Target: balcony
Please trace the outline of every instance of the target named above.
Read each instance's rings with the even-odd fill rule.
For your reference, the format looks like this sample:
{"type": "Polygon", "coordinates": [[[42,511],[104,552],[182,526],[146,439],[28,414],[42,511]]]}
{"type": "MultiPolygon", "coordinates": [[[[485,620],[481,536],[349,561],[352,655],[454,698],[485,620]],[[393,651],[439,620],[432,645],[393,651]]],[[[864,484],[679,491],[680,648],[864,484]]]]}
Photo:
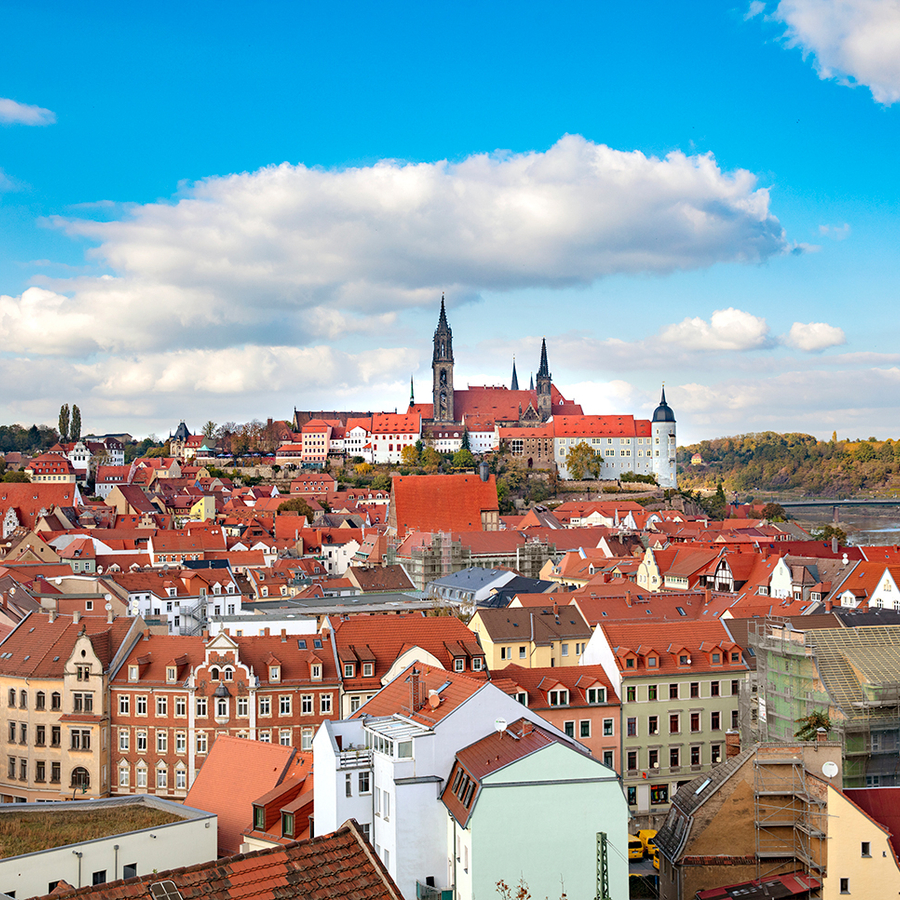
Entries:
{"type": "Polygon", "coordinates": [[[373,750],[364,748],[356,750],[348,750],[340,752],[338,757],[339,765],[339,769],[366,768],[372,766],[373,750]]]}
{"type": "Polygon", "coordinates": [[[453,900],[453,888],[441,889],[416,881],[416,900],[453,900]]]}

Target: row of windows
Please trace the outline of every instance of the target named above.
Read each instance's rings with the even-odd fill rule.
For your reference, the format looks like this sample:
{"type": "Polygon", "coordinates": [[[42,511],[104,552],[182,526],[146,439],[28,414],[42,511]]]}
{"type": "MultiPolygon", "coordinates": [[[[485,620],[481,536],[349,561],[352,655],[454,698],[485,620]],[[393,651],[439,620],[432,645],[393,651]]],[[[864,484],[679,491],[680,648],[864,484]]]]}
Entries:
{"type": "MultiPolygon", "coordinates": [[[[702,727],[702,717],[699,711],[689,712],[688,720],[691,733],[701,732],[702,727]]],[[[669,718],[669,734],[681,734],[682,718],[681,713],[670,713],[669,718]]],[[[651,736],[660,734],[660,716],[653,715],[648,717],[647,734],[651,736]]],[[[637,717],[627,717],[626,722],[626,737],[637,737],[639,733],[637,717]]],[[[722,727],[722,715],[720,711],[716,710],[709,713],[710,719],[710,730],[719,731],[722,727]]],[[[731,728],[738,728],[738,710],[731,710],[731,728]]]]}
{"type": "MultiPolygon", "coordinates": [[[[169,785],[169,768],[166,763],[161,761],[155,767],[155,786],[157,790],[167,790],[169,785]]],[[[131,766],[123,760],[117,768],[118,776],[118,784],[120,788],[131,787],[131,766]]],[[[142,762],[135,767],[135,778],[134,785],[138,788],[148,788],[148,766],[142,762]]],[[[187,770],[180,762],[175,769],[174,790],[187,790],[187,770]]]]}
{"type": "MultiPolygon", "coordinates": [[[[315,694],[300,694],[300,715],[315,715],[315,694]]],[[[257,695],[258,716],[264,717],[272,715],[272,697],[268,695],[257,695]]],[[[293,707],[293,695],[278,695],[278,716],[292,715],[293,707]]],[[[155,713],[157,717],[166,718],[169,714],[169,697],[165,695],[157,695],[155,699],[155,713]]],[[[250,697],[236,697],[235,702],[235,714],[239,717],[250,717],[250,697]]],[[[148,716],[148,697],[144,695],[134,695],[134,716],[148,716]]],[[[220,718],[229,717],[230,698],[216,697],[215,702],[215,717],[220,718]]],[[[319,714],[324,715],[331,714],[333,707],[333,695],[329,693],[319,694],[319,714]]],[[[187,716],[187,696],[175,696],[173,704],[174,717],[183,718],[187,716]]],[[[198,696],[195,700],[195,717],[200,718],[209,717],[209,698],[198,696]]],[[[118,698],[119,715],[131,715],[132,703],[132,695],[120,694],[118,698]]]]}
{"type": "MultiPolygon", "coordinates": [[[[670,768],[676,769],[685,765],[696,766],[702,766],[702,745],[695,745],[688,748],[676,747],[670,747],[668,751],[668,763],[670,768]],[[687,748],[687,754],[682,753],[687,748]]],[[[630,774],[636,772],[641,768],[641,754],[646,752],[647,769],[658,769],[660,765],[660,755],[662,751],[658,748],[649,748],[644,751],[635,749],[626,751],[626,768],[630,774]]],[[[722,744],[711,744],[710,749],[710,763],[715,765],[722,761],[722,744]]]]}
{"type": "MultiPolygon", "coordinates": [[[[18,708],[24,709],[28,709],[28,692],[25,690],[18,691],[11,687],[8,692],[8,708],[16,708],[18,700],[18,708]]],[[[47,700],[46,693],[42,691],[38,691],[35,695],[35,709],[39,711],[47,709],[46,700],[47,700]]],[[[61,694],[58,692],[53,692],[50,696],[50,709],[56,711],[61,710],[61,694]]],[[[79,677],[79,680],[85,680],[79,677]]]]}
{"type": "MultiPolygon", "coordinates": [[[[680,734],[682,730],[682,713],[670,713],[668,717],[669,734],[680,734]]],[[[690,733],[700,732],[702,727],[702,717],[699,711],[689,712],[688,718],[690,733]]],[[[647,718],[647,734],[651,736],[660,734],[660,716],[652,715],[647,718]]],[[[626,734],[629,738],[638,736],[638,717],[629,717],[626,721],[626,734]]],[[[711,711],[710,716],[710,730],[721,730],[722,717],[720,711],[711,711]]],[[[738,710],[731,710],[731,728],[738,728],[738,710]]]]}
{"type": "MultiPolygon", "coordinates": [[[[273,733],[273,729],[263,729],[257,730],[255,739],[261,742],[271,743],[274,735],[282,746],[289,746],[293,744],[292,728],[282,728],[273,733]]],[[[138,753],[147,753],[149,746],[148,731],[140,729],[134,732],[134,750],[138,753]]],[[[122,728],[118,732],[118,748],[120,753],[131,752],[132,738],[130,729],[122,728]]],[[[173,749],[176,755],[186,755],[188,739],[187,732],[177,731],[174,735],[173,749]]],[[[170,744],[168,730],[159,730],[155,732],[156,753],[168,753],[170,744]]],[[[195,751],[199,754],[207,754],[209,745],[209,734],[205,731],[197,731],[195,735],[195,751]]],[[[314,733],[314,728],[305,727],[301,729],[301,749],[305,751],[311,750],[314,733]]],[[[249,732],[241,731],[236,735],[241,738],[249,738],[249,732]]]]}
{"type": "MultiPolygon", "coordinates": [[[[500,646],[500,656],[501,660],[511,660],[516,652],[519,659],[527,659],[527,646],[518,645],[517,651],[514,644],[512,646],[500,646]]],[[[574,655],[579,656],[583,653],[586,647],[586,642],[574,642],[574,655]]],[[[568,657],[570,650],[570,644],[566,642],[560,644],[560,653],[562,657],[568,657]]],[[[473,659],[473,668],[476,668],[475,663],[477,659],[473,659]]]]}
{"type": "MultiPolygon", "coordinates": [[[[711,665],[721,665],[730,663],[740,663],[741,659],[740,651],[732,651],[728,653],[714,652],[708,655],[708,660],[711,665]]],[[[645,659],[645,668],[657,668],[659,664],[659,657],[655,655],[648,655],[645,659]]],[[[639,666],[637,657],[630,656],[625,659],[625,669],[637,669],[639,666]]],[[[680,654],[678,658],[678,666],[691,666],[692,660],[688,654],[680,654]]],[[[682,579],[666,576],[666,581],[681,581],[682,579]]],[[[657,581],[655,576],[652,581],[657,581]]]]}
{"type": "MultiPolygon", "coordinates": [[[[28,759],[18,758],[10,756],[8,760],[8,779],[15,780],[28,781],[28,759]]],[[[34,782],[43,783],[47,782],[48,769],[46,761],[38,760],[34,762],[34,782]]],[[[89,775],[83,767],[77,767],[73,770],[72,781],[73,786],[85,784],[89,786],[89,775]]],[[[58,784],[61,780],[61,762],[51,762],[49,766],[49,783],[58,784]]]]}
{"type": "MultiPolygon", "coordinates": [[[[8,722],[8,743],[18,743],[24,745],[28,743],[28,725],[24,723],[8,722]]],[[[36,725],[34,731],[34,744],[38,747],[47,746],[48,727],[43,725],[36,725]]],[[[49,726],[50,747],[61,747],[61,726],[49,726]]],[[[91,734],[88,728],[85,733],[91,734]]],[[[81,749],[73,745],[73,749],[81,749]]]]}
{"type": "MultiPolygon", "coordinates": [[[[673,682],[666,687],[654,684],[646,685],[646,693],[643,686],[626,686],[626,702],[646,701],[650,702],[665,698],[666,692],[670,700],[680,699],[684,696],[683,683],[673,682]]],[[[707,696],[713,698],[727,695],[721,690],[728,687],[731,696],[739,695],[740,679],[734,679],[729,682],[721,682],[717,680],[706,682],[709,686],[709,692],[707,696]]],[[[701,682],[689,682],[688,687],[688,699],[701,699],[701,682]]]]}

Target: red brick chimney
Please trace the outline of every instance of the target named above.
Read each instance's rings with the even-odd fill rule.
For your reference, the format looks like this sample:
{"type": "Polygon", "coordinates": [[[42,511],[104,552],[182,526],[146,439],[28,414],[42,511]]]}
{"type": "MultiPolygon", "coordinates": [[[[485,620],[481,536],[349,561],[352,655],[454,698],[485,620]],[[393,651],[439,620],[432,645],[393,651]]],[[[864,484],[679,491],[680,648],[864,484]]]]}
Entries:
{"type": "Polygon", "coordinates": [[[741,750],[741,741],[739,732],[732,730],[728,730],[725,736],[725,758],[729,759],[740,754],[741,750]]]}

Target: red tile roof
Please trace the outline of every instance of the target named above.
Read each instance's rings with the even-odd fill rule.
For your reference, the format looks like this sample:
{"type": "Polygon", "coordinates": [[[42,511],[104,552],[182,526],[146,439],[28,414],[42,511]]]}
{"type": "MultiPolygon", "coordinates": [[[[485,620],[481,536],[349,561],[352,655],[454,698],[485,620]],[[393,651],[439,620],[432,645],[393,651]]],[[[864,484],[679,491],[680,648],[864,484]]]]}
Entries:
{"type": "Polygon", "coordinates": [[[220,734],[215,740],[206,759],[185,799],[185,805],[215,813],[218,818],[218,845],[221,854],[237,853],[242,842],[242,833],[253,821],[252,805],[255,800],[273,789],[287,777],[294,775],[296,751],[293,747],[239,738],[220,734]]]}
{"type": "Polygon", "coordinates": [[[53,898],[101,898],[105,900],[151,900],[150,885],[170,880],[184,900],[257,900],[261,898],[286,900],[404,900],[385,867],[362,835],[355,821],[351,820],[333,833],[295,843],[132,879],[54,893],[53,898]]]}
{"type": "Polygon", "coordinates": [[[397,476],[393,478],[392,497],[393,515],[398,535],[402,536],[412,531],[462,531],[483,530],[481,513],[485,511],[499,512],[495,475],[490,475],[486,482],[474,474],[453,474],[451,475],[397,476]]]}

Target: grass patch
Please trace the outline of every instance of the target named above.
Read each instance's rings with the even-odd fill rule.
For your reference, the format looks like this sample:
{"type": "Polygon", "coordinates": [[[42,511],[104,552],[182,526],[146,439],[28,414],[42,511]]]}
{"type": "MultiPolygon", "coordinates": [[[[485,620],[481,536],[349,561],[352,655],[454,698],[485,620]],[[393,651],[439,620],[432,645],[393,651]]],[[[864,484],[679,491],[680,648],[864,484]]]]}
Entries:
{"type": "Polygon", "coordinates": [[[181,816],[144,806],[119,806],[98,810],[67,810],[58,808],[60,804],[51,812],[5,813],[0,816],[0,858],[6,858],[109,836],[158,826],[183,820],[181,816]]]}

